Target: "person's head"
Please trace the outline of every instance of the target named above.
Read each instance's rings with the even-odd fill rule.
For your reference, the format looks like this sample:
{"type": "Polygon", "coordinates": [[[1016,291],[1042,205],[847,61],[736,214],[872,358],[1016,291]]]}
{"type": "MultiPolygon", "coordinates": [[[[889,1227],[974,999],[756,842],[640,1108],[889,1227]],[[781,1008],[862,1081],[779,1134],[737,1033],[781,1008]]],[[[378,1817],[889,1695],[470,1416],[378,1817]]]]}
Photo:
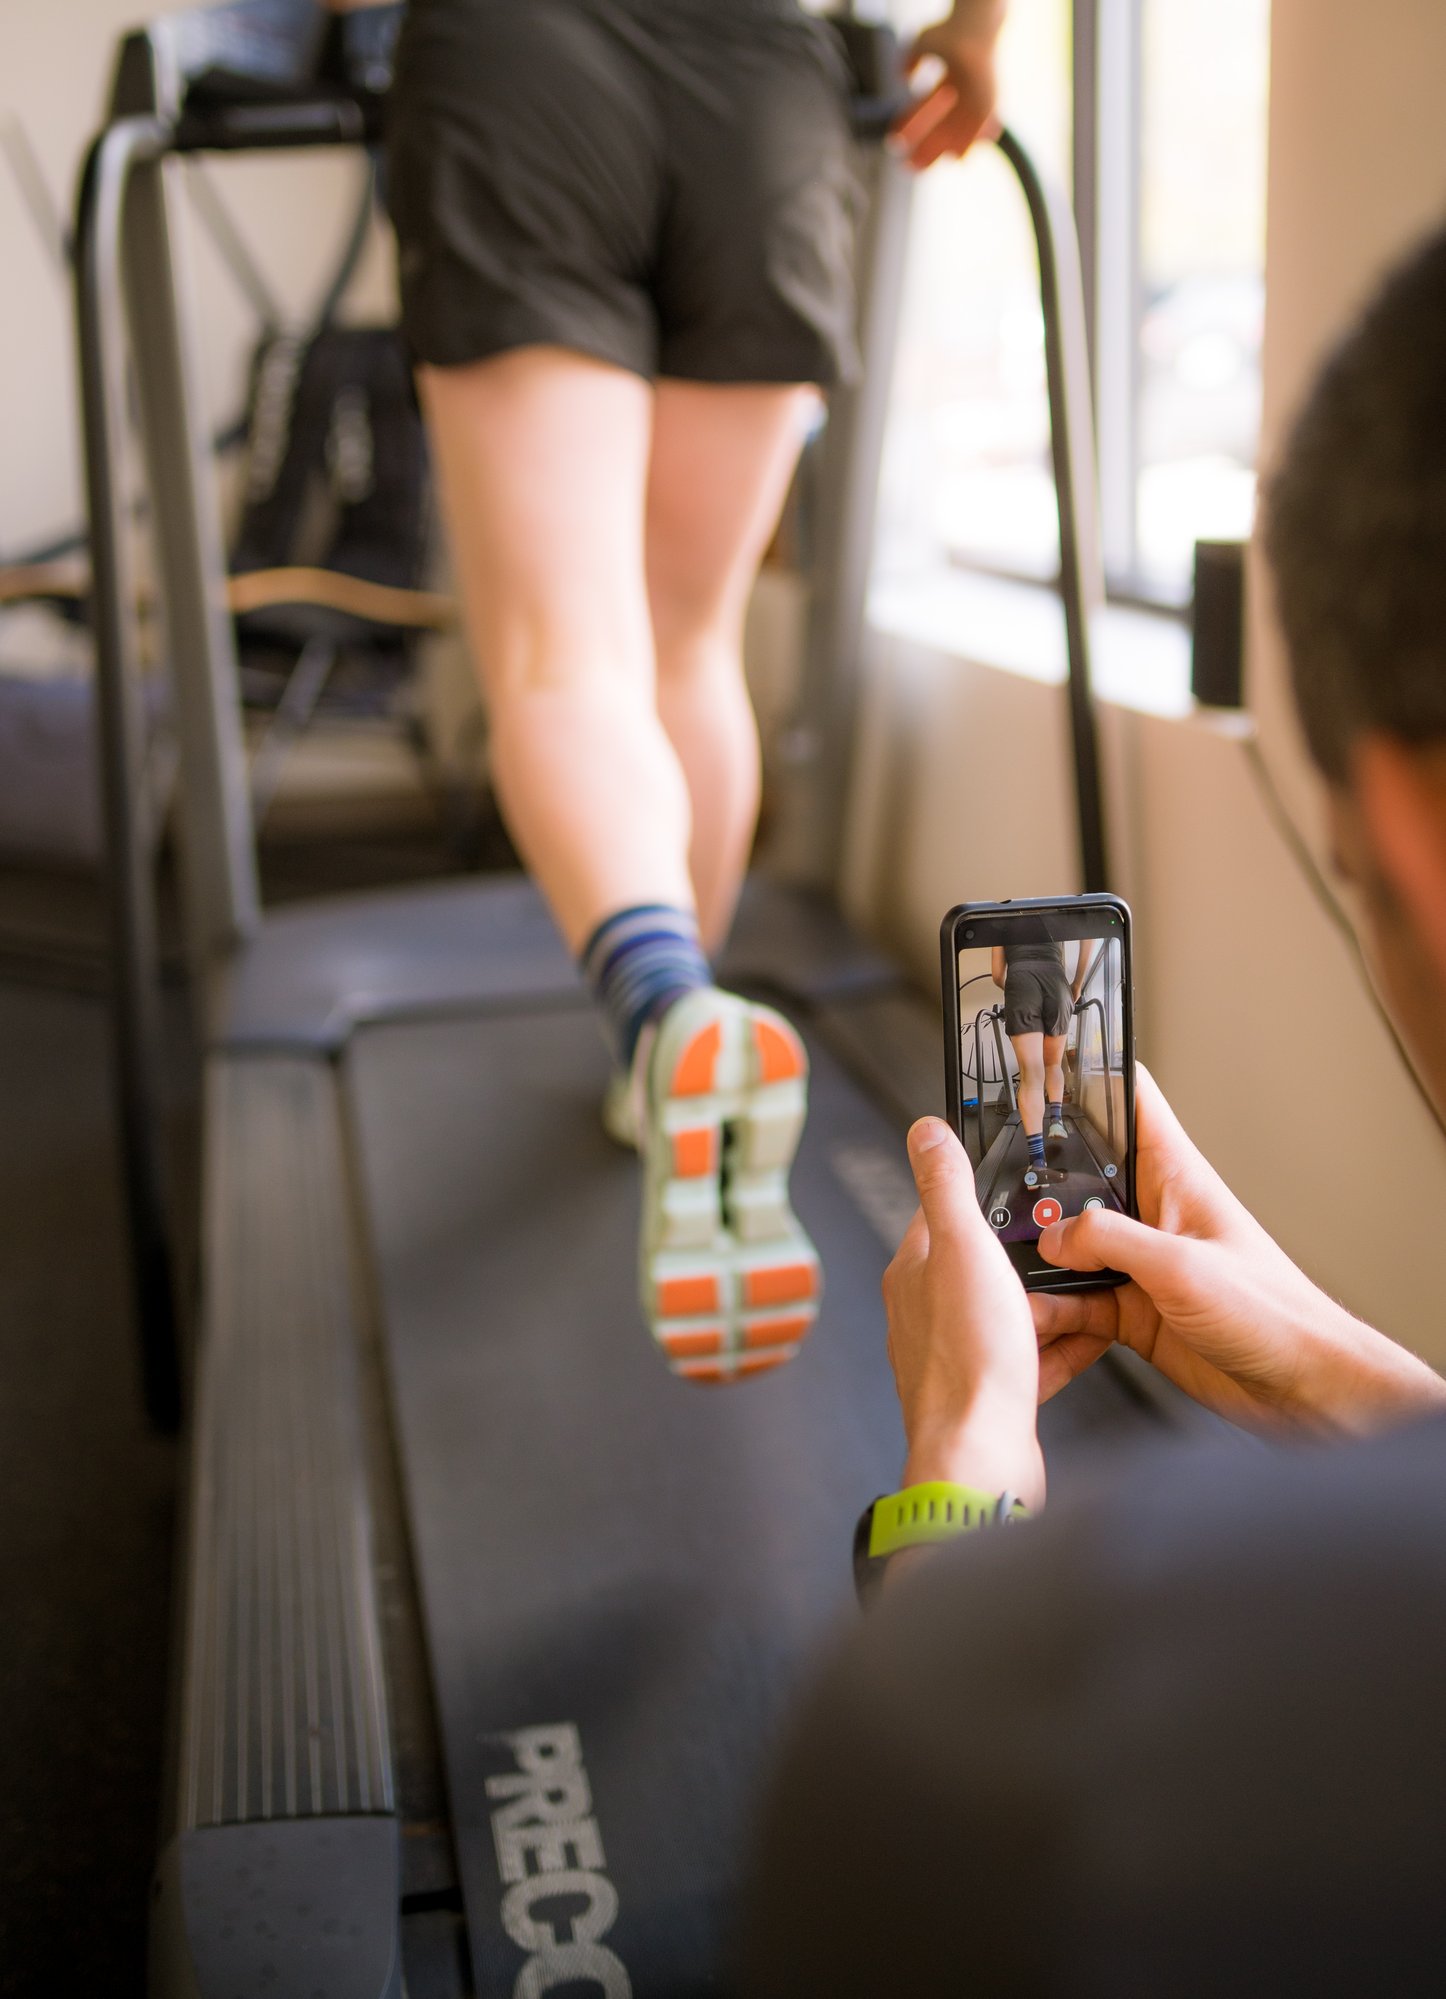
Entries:
{"type": "Polygon", "coordinates": [[[1361,894],[1381,984],[1439,1104],[1446,1108],[1446,236],[1444,231],[1421,246],[1396,270],[1328,362],[1293,429],[1265,500],[1264,533],[1298,709],[1312,755],[1329,785],[1336,859],[1361,894]]]}

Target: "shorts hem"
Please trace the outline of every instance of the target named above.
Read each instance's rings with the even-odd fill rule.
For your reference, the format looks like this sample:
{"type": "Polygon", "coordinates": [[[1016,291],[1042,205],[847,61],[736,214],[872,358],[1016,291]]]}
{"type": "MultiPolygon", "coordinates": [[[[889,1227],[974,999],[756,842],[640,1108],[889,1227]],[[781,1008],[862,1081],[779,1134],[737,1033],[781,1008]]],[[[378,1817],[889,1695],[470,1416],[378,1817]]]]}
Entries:
{"type": "Polygon", "coordinates": [[[813,386],[827,393],[857,380],[857,371],[839,362],[821,360],[816,357],[810,362],[792,366],[786,363],[757,364],[750,366],[725,362],[719,364],[675,362],[665,357],[657,370],[657,378],[722,386],[813,386]]]}
{"type": "Polygon", "coordinates": [[[529,348],[549,347],[561,349],[607,364],[649,381],[657,375],[656,356],[649,343],[625,327],[600,324],[585,326],[561,316],[551,317],[518,312],[488,314],[490,324],[468,323],[464,315],[452,316],[444,328],[404,309],[401,328],[414,364],[437,368],[467,367],[529,348]]]}
{"type": "Polygon", "coordinates": [[[643,359],[623,341],[610,341],[606,336],[538,325],[485,335],[442,339],[420,337],[404,324],[404,336],[414,365],[441,369],[466,367],[530,348],[556,348],[610,365],[650,382],[665,380],[721,386],[795,387],[811,385],[826,393],[858,379],[848,357],[840,361],[815,355],[774,361],[733,362],[679,359],[666,353],[657,359],[643,359]]]}

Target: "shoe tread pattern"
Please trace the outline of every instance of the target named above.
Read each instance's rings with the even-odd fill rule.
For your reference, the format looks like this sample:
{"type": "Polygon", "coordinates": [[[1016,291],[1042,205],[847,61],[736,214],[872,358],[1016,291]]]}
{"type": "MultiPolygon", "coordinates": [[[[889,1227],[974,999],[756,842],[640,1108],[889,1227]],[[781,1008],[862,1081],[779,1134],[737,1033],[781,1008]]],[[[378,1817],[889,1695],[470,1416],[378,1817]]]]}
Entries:
{"type": "Polygon", "coordinates": [[[822,1285],[819,1257],[788,1203],[788,1176],[802,1131],[807,1103],[807,1056],[797,1032],[772,1009],[714,991],[685,1000],[664,1022],[652,1060],[652,1091],[646,1116],[642,1304],[655,1339],[676,1376],[696,1383],[727,1384],[765,1372],[793,1358],[815,1322],[822,1285]]]}

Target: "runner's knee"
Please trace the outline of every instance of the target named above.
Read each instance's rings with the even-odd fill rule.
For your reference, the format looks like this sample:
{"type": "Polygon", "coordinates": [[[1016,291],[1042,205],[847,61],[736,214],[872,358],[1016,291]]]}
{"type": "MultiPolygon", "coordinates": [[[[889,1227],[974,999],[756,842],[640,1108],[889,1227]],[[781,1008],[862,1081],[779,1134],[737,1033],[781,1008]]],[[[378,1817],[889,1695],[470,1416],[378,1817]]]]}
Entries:
{"type": "Polygon", "coordinates": [[[621,700],[651,701],[655,670],[654,651],[646,617],[595,603],[591,615],[581,605],[520,596],[510,603],[504,597],[494,607],[480,638],[481,668],[490,700],[504,702],[532,695],[578,696],[602,694],[621,700]]]}

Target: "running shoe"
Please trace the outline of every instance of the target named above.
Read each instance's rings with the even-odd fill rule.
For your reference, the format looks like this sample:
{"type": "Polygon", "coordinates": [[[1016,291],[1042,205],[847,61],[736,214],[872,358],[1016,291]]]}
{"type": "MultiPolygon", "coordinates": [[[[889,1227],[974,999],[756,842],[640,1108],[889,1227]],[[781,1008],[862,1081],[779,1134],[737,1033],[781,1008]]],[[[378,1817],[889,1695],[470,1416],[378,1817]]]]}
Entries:
{"type": "Polygon", "coordinates": [[[1066,1127],[1062,1120],[1056,1120],[1049,1125],[1045,1135],[1048,1140],[1065,1139],[1068,1135],[1066,1127]]]}
{"type": "Polygon", "coordinates": [[[769,1371],[793,1358],[817,1316],[822,1281],[819,1256],[790,1207],[787,1182],[806,1116],[808,1063],[802,1040],[774,1010],[713,988],[692,992],[672,1006],[639,1048],[634,1068],[644,1170],[639,1283],[644,1316],[675,1375],[701,1383],[727,1383],[769,1371]]]}
{"type": "Polygon", "coordinates": [[[622,1148],[637,1151],[640,1146],[639,1116],[637,1104],[637,1092],[633,1077],[615,1069],[606,1088],[601,1109],[601,1121],[606,1135],[622,1148]]]}

